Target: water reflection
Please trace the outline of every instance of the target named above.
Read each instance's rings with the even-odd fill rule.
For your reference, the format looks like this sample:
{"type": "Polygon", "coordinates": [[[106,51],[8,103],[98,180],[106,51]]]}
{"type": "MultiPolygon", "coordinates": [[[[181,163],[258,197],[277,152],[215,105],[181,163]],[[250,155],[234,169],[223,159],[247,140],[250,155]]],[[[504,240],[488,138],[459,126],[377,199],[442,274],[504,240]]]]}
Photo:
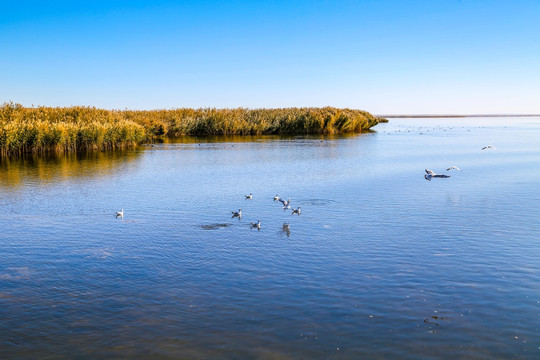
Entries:
{"type": "Polygon", "coordinates": [[[330,205],[335,202],[336,201],[334,201],[330,199],[306,199],[301,201],[304,203],[315,206],[323,206],[330,205]]]}
{"type": "Polygon", "coordinates": [[[286,235],[284,236],[290,237],[290,224],[288,223],[283,223],[281,231],[280,230],[281,235],[286,235]]]}
{"type": "Polygon", "coordinates": [[[86,180],[92,178],[103,178],[114,176],[118,170],[135,165],[141,157],[142,152],[134,150],[125,150],[123,151],[101,152],[88,152],[47,155],[39,154],[28,154],[15,158],[4,157],[0,158],[0,188],[9,189],[21,188],[27,184],[37,184],[44,185],[65,180],[86,180]]]}
{"type": "Polygon", "coordinates": [[[228,227],[232,225],[233,224],[227,223],[216,223],[214,224],[204,224],[200,226],[201,229],[206,230],[217,230],[219,229],[228,227]]]}
{"type": "MultiPolygon", "coordinates": [[[[234,158],[228,159],[231,161],[243,161],[251,155],[244,152],[256,151],[259,156],[262,156],[259,161],[270,160],[274,154],[268,150],[276,150],[281,152],[284,149],[291,148],[291,158],[300,154],[293,152],[301,150],[311,154],[315,153],[318,158],[331,158],[336,159],[342,156],[344,148],[350,145],[356,146],[359,139],[366,140],[373,137],[374,133],[358,134],[322,135],[292,136],[279,136],[275,135],[269,136],[217,136],[201,137],[185,136],[178,138],[167,139],[163,143],[148,145],[144,147],[153,151],[179,149],[177,148],[185,149],[210,151],[237,150],[234,158]]],[[[289,159],[282,159],[285,161],[289,159]]]]}
{"type": "MultiPolygon", "coordinates": [[[[184,136],[176,138],[164,138],[161,144],[197,144],[195,145],[213,143],[246,143],[261,142],[266,143],[285,142],[308,143],[313,144],[336,140],[351,139],[355,139],[361,136],[367,136],[376,133],[374,132],[358,134],[356,133],[349,134],[327,135],[322,134],[320,135],[245,135],[241,136],[237,135],[213,136],[184,136]]],[[[149,144],[145,147],[158,147],[154,144],[149,144]]]]}
{"type": "MultiPolygon", "coordinates": [[[[1,161],[1,190],[22,189],[0,193],[0,312],[4,326],[0,327],[2,358],[191,358],[400,359],[404,358],[473,359],[534,357],[538,337],[535,319],[539,278],[538,219],[539,215],[538,125],[536,131],[527,128],[454,130],[449,134],[438,127],[422,137],[409,133],[327,137],[262,137],[203,139],[184,138],[124,153],[73,154],[62,158],[1,161]],[[445,182],[426,183],[418,174],[429,164],[442,168],[454,163],[466,170],[445,182]],[[293,216],[272,198],[277,194],[291,199],[293,207],[302,206],[302,216],[293,216]],[[487,154],[479,149],[490,142],[502,150],[487,154]],[[244,217],[241,221],[230,217],[241,206],[244,217]],[[125,219],[114,219],[115,211],[125,208],[125,219]],[[260,218],[263,224],[259,232],[249,226],[260,218]],[[252,191],[253,201],[244,199],[252,191]]],[[[400,123],[388,123],[381,130],[400,129],[400,123]]],[[[451,124],[446,118],[431,125],[451,124]]]]}
{"type": "Polygon", "coordinates": [[[27,280],[29,279],[32,272],[28,267],[8,267],[2,272],[0,272],[0,280],[5,280],[3,281],[12,280],[10,281],[19,280],[27,280]]]}

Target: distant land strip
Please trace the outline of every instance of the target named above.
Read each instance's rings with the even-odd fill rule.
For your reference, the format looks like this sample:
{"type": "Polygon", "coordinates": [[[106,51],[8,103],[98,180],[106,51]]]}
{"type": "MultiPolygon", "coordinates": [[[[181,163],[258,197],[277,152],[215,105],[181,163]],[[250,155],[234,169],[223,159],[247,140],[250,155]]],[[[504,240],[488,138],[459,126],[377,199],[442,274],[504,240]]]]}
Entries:
{"type": "Polygon", "coordinates": [[[483,117],[540,117],[540,114],[470,114],[466,115],[438,114],[428,115],[430,114],[412,115],[392,115],[389,114],[385,115],[374,115],[382,118],[439,118],[460,118],[483,117]]]}
{"type": "Polygon", "coordinates": [[[243,108],[227,109],[205,108],[196,109],[182,108],[167,110],[108,110],[82,106],[64,107],[26,107],[11,102],[0,105],[0,154],[8,155],[25,153],[60,152],[87,150],[104,150],[131,147],[137,144],[158,141],[165,137],[225,135],[270,135],[359,133],[367,131],[378,123],[388,121],[362,110],[344,109],[330,107],[310,108],[247,109],[243,108]]]}

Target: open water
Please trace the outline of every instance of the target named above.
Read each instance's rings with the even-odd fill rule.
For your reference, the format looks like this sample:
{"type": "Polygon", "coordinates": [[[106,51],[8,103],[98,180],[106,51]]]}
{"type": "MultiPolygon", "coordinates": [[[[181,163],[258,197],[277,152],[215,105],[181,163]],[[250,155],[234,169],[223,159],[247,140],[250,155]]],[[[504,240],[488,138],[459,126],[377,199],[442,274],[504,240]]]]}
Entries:
{"type": "Polygon", "coordinates": [[[393,119],[374,128],[374,133],[335,137],[260,137],[197,139],[143,146],[131,151],[0,160],[0,358],[4,359],[514,359],[540,359],[540,118],[449,118],[445,119],[393,119]],[[293,215],[272,198],[277,194],[301,209],[301,215],[293,215]],[[446,179],[424,180],[424,169],[452,175],[446,179]],[[242,219],[230,217],[242,208],[242,219]],[[260,231],[250,225],[261,219],[260,231]],[[452,164],[463,169],[445,172],[452,164]],[[123,207],[124,218],[113,216],[123,207]],[[489,143],[497,148],[480,150],[489,143]]]}

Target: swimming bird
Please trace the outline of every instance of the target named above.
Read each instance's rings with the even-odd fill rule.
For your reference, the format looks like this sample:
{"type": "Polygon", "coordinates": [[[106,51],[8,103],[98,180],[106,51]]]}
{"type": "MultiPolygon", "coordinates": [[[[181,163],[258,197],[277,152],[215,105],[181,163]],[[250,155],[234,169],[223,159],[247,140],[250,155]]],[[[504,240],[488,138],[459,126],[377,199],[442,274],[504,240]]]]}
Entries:
{"type": "Polygon", "coordinates": [[[237,212],[233,211],[232,212],[233,216],[232,214],[233,219],[235,217],[237,217],[241,218],[242,214],[242,213],[240,208],[237,212]]]}
{"type": "Polygon", "coordinates": [[[456,166],[452,166],[448,168],[447,167],[446,171],[451,171],[449,170],[455,169],[459,171],[460,171],[462,170],[458,167],[456,166]]]}
{"type": "Polygon", "coordinates": [[[257,223],[251,223],[251,228],[256,228],[260,231],[261,226],[261,222],[259,219],[257,223]]]}
{"type": "Polygon", "coordinates": [[[301,208],[299,207],[296,209],[293,208],[292,210],[292,214],[290,215],[296,214],[300,215],[301,213],[301,208]]]}
{"type": "Polygon", "coordinates": [[[489,149],[487,148],[496,149],[495,147],[491,145],[488,145],[484,147],[483,146],[482,150],[489,149]]]}
{"type": "Polygon", "coordinates": [[[116,217],[120,217],[123,218],[124,212],[124,211],[122,208],[121,211],[117,211],[116,213],[116,217]]]}
{"type": "Polygon", "coordinates": [[[252,193],[248,194],[250,195],[245,195],[246,200],[249,200],[247,199],[251,200],[252,198],[252,193]]]}
{"type": "Polygon", "coordinates": [[[274,196],[274,201],[278,201],[280,199],[278,195],[276,193],[276,196],[274,196]]]}
{"type": "Polygon", "coordinates": [[[431,181],[432,178],[447,178],[452,177],[449,175],[441,174],[437,174],[432,171],[433,170],[425,169],[426,175],[424,175],[425,179],[431,181]]]}

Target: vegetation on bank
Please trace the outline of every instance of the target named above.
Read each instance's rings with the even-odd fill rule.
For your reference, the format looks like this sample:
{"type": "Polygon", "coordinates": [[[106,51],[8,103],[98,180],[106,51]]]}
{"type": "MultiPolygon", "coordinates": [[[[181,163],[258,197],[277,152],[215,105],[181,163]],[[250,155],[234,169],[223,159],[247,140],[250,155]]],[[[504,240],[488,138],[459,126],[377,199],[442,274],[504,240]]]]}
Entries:
{"type": "Polygon", "coordinates": [[[54,151],[73,151],[93,149],[113,149],[127,147],[143,142],[152,142],[164,137],[178,137],[184,135],[204,136],[211,135],[329,134],[362,132],[386,120],[378,118],[365,111],[327,107],[321,108],[247,109],[242,108],[232,109],[192,109],[186,108],[167,110],[134,111],[130,110],[107,110],[80,106],[65,108],[42,107],[30,108],[11,103],[5,103],[0,108],[0,153],[5,154],[54,151]]]}

